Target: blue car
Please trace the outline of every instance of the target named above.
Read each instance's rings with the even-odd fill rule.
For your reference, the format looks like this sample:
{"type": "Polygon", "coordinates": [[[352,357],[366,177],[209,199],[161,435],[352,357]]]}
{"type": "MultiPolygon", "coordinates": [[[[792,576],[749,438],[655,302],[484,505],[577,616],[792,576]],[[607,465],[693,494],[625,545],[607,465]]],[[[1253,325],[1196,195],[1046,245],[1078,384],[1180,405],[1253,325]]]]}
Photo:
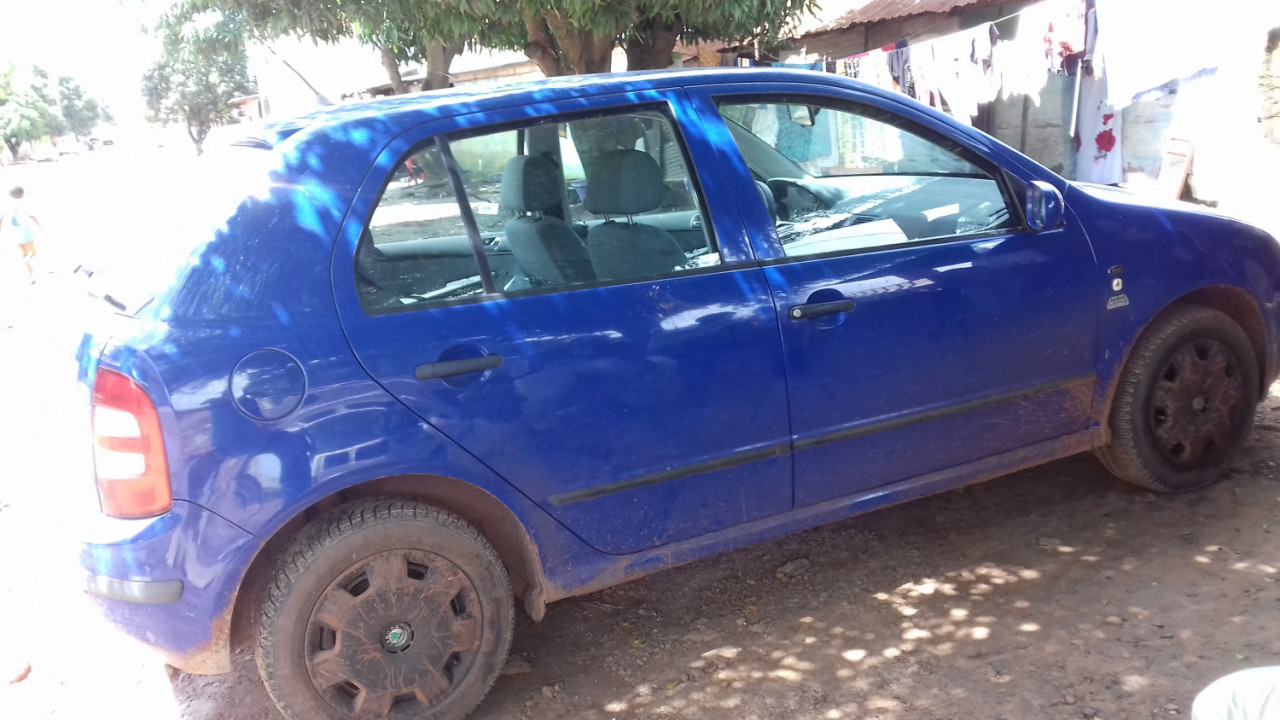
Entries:
{"type": "Polygon", "coordinates": [[[1078,453],[1094,452],[1116,477],[1159,491],[1188,491],[1213,483],[1249,435],[1255,406],[1280,371],[1280,245],[1264,231],[1181,204],[1149,205],[1118,189],[1071,183],[1004,145],[911,100],[831,75],[792,71],[725,69],[572,78],[487,90],[430,93],[337,107],[268,130],[232,153],[240,164],[233,205],[206,230],[169,238],[182,255],[136,298],[106,295],[121,311],[108,332],[86,334],[78,361],[92,426],[99,508],[81,550],[88,588],[110,620],[192,673],[227,672],[233,643],[252,641],[265,684],[287,718],[465,717],[491,688],[509,651],[516,603],[536,622],[550,604],[737,547],[1078,453]]]}

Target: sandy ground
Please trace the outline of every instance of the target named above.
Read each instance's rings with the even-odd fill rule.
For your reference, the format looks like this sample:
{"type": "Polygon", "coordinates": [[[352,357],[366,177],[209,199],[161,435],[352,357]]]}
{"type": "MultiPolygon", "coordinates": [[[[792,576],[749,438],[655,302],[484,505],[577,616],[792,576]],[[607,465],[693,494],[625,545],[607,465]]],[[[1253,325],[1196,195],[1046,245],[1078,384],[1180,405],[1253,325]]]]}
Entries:
{"type": "MultiPolygon", "coordinates": [[[[1112,481],[1091,458],[1081,457],[730,553],[590,596],[554,604],[543,623],[519,622],[511,666],[474,718],[881,718],[885,720],[1186,717],[1194,694],[1216,677],[1240,668],[1280,662],[1280,386],[1260,408],[1253,439],[1224,482],[1204,492],[1162,497],[1112,481]]],[[[75,404],[72,354],[84,313],[96,312],[67,270],[117,201],[85,192],[81,181],[76,212],[48,219],[52,231],[39,283],[26,286],[12,263],[0,263],[0,577],[0,709],[4,718],[161,718],[260,720],[279,718],[259,682],[250,656],[240,653],[234,674],[213,678],[179,674],[107,627],[82,595],[68,508],[92,499],[92,482],[68,447],[87,441],[71,421],[75,404]]]]}

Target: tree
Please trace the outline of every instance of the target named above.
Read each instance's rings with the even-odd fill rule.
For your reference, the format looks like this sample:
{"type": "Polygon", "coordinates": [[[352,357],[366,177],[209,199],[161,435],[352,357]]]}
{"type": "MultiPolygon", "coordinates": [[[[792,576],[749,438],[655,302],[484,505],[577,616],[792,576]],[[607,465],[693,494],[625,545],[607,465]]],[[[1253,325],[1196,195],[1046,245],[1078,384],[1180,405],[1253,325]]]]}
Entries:
{"type": "Polygon", "coordinates": [[[212,11],[193,11],[177,8],[162,19],[157,28],[162,37],[162,56],[143,77],[142,88],[151,121],[166,122],[183,122],[198,154],[202,154],[204,142],[212,128],[229,120],[232,114],[230,102],[233,98],[253,93],[253,85],[248,76],[242,20],[237,14],[212,11]]]}
{"type": "Polygon", "coordinates": [[[71,77],[63,76],[58,79],[58,104],[61,116],[68,131],[78,139],[91,134],[98,123],[106,119],[105,114],[96,99],[89,97],[81,86],[71,77]]]}
{"type": "Polygon", "coordinates": [[[56,146],[56,138],[67,133],[67,124],[61,115],[58,100],[54,91],[50,86],[50,78],[46,71],[37,66],[32,68],[31,92],[38,98],[38,102],[33,105],[32,109],[39,113],[43,124],[44,132],[50,136],[56,146]]]}
{"type": "Polygon", "coordinates": [[[216,9],[243,14],[254,35],[264,40],[287,36],[306,37],[318,42],[333,43],[345,38],[354,38],[378,49],[394,93],[399,94],[407,90],[398,68],[402,62],[419,62],[427,65],[426,89],[437,89],[449,86],[449,69],[453,60],[469,44],[483,43],[490,38],[485,26],[491,22],[481,14],[492,6],[492,0],[451,0],[424,2],[419,0],[184,0],[189,8],[216,9]]]}
{"type": "Polygon", "coordinates": [[[629,70],[662,68],[670,66],[676,42],[723,41],[742,44],[775,41],[791,23],[817,6],[815,0],[623,0],[602,4],[589,0],[496,0],[499,4],[513,6],[519,14],[527,33],[522,50],[548,76],[609,71],[613,47],[621,46],[626,50],[629,70]]]}
{"type": "Polygon", "coordinates": [[[45,136],[47,132],[45,121],[51,115],[51,111],[34,88],[36,84],[35,80],[24,80],[18,76],[16,68],[10,66],[0,71],[0,136],[9,150],[14,161],[18,160],[22,144],[45,136]]]}

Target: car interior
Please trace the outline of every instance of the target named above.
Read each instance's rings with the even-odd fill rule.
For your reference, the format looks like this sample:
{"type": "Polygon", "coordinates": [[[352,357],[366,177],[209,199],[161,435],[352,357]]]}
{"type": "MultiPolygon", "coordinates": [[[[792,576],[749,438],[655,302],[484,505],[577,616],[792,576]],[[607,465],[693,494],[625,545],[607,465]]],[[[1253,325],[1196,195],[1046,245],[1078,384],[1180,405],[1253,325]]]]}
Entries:
{"type": "MultiPolygon", "coordinates": [[[[364,310],[375,314],[495,292],[516,293],[648,277],[719,263],[719,254],[704,219],[695,186],[671,120],[658,109],[582,117],[452,138],[446,141],[467,194],[465,208],[456,201],[441,147],[434,141],[412,154],[389,180],[356,253],[356,277],[364,310]],[[480,242],[491,281],[486,289],[472,244],[480,242]],[[471,216],[480,238],[470,238],[463,211],[471,216]]],[[[860,251],[955,238],[1014,227],[1019,221],[1001,181],[962,149],[938,139],[927,139],[874,117],[843,110],[801,104],[746,102],[721,105],[721,114],[756,183],[761,198],[786,256],[860,251]]]]}
{"type": "MultiPolygon", "coordinates": [[[[495,291],[509,293],[663,275],[680,269],[717,264],[720,258],[706,226],[682,150],[670,120],[663,112],[645,110],[549,123],[448,140],[450,152],[456,160],[495,291]]],[[[366,229],[356,255],[356,276],[362,304],[369,313],[389,312],[427,302],[447,301],[481,294],[486,290],[439,146],[434,142],[412,154],[390,180],[366,229]]]]}

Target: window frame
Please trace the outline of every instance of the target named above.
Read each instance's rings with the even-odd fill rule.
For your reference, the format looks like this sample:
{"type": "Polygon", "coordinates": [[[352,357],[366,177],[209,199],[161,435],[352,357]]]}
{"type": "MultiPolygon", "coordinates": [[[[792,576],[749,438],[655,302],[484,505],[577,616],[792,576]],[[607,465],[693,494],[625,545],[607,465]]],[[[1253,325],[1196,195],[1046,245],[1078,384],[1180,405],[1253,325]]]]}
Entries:
{"type": "MultiPolygon", "coordinates": [[[[778,105],[797,104],[816,105],[822,108],[851,114],[882,123],[922,139],[956,155],[985,173],[996,185],[1010,215],[1009,226],[979,232],[917,240],[891,245],[833,250],[821,253],[789,256],[777,234],[777,224],[770,224],[774,242],[783,255],[759,261],[762,267],[798,262],[893,251],[977,240],[1031,232],[1025,217],[1025,210],[1013,188],[1014,182],[1008,170],[957,139],[912,120],[897,112],[866,103],[816,92],[784,91],[708,92],[707,97],[714,111],[714,120],[724,125],[724,132],[732,139],[732,132],[720,108],[730,105],[771,104],[778,105]]],[[[755,178],[737,142],[733,141],[731,145],[749,179],[755,183],[755,178]]],[[[748,203],[760,203],[763,216],[763,202],[756,193],[746,193],[748,203]]]]}
{"type": "Polygon", "coordinates": [[[360,275],[356,265],[371,222],[396,174],[405,161],[434,144],[438,147],[449,178],[449,185],[460,212],[480,275],[483,292],[462,297],[418,302],[371,312],[357,291],[358,305],[366,316],[374,317],[479,303],[661,280],[737,270],[745,263],[741,261],[726,262],[714,224],[706,218],[709,206],[700,175],[693,161],[686,135],[669,100],[656,99],[630,104],[556,112],[534,118],[527,117],[496,123],[441,130],[415,141],[392,163],[360,225],[361,231],[352,255],[351,273],[354,279],[360,275]],[[579,120],[621,115],[646,111],[657,112],[668,122],[689,178],[691,194],[698,205],[698,213],[704,218],[701,229],[710,248],[720,257],[720,262],[710,266],[687,268],[654,274],[560,286],[524,288],[510,291],[494,286],[484,242],[469,202],[461,172],[449,148],[451,142],[512,131],[518,132],[517,153],[527,155],[528,129],[539,125],[565,124],[579,120]]]}

